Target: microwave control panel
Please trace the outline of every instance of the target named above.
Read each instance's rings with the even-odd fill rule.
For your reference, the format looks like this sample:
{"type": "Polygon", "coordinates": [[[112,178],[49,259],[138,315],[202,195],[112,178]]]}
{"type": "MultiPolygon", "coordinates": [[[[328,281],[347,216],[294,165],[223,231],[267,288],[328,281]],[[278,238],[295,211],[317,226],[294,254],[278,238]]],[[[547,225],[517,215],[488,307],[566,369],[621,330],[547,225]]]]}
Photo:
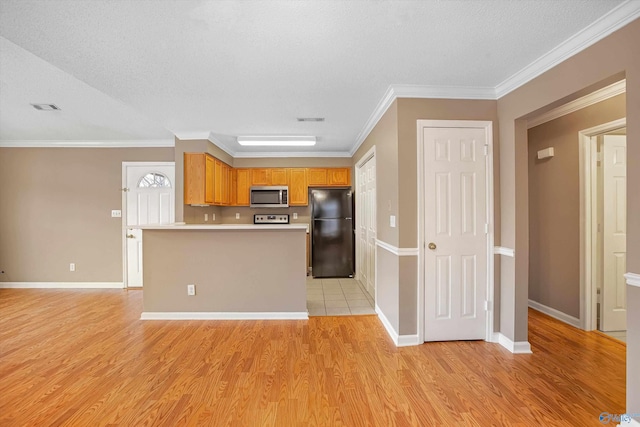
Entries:
{"type": "Polygon", "coordinates": [[[290,223],[288,214],[254,214],[254,224],[286,224],[290,223]]]}

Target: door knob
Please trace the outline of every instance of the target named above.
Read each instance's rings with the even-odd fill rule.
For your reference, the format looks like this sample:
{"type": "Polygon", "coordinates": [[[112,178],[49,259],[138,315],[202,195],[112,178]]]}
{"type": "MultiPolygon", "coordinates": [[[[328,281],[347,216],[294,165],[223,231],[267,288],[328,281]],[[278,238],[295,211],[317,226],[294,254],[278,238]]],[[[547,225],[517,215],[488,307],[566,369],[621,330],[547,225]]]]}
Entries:
{"type": "Polygon", "coordinates": [[[130,239],[135,238],[135,235],[131,234],[127,234],[126,237],[130,239]]]}
{"type": "Polygon", "coordinates": [[[432,242],[428,244],[428,248],[431,250],[435,250],[436,248],[436,244],[432,242]]]}

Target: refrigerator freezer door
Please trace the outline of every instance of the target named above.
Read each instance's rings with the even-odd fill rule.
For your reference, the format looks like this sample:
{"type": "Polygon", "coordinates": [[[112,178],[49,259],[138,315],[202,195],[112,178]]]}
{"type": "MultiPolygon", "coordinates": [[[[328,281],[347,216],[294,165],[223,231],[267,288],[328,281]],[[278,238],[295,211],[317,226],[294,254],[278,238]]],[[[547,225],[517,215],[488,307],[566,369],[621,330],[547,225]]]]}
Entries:
{"type": "Polygon", "coordinates": [[[353,243],[352,220],[348,219],[314,219],[313,224],[313,248],[312,255],[313,277],[349,277],[353,275],[353,243]]]}
{"type": "Polygon", "coordinates": [[[351,190],[339,189],[319,189],[317,190],[312,190],[312,198],[313,218],[352,218],[352,194],[351,190]]]}

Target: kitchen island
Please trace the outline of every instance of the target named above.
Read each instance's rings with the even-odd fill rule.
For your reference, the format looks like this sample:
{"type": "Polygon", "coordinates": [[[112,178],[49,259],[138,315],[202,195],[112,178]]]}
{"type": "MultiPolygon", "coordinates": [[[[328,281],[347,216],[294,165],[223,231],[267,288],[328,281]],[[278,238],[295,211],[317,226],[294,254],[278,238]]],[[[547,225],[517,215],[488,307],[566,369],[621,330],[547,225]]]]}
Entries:
{"type": "Polygon", "coordinates": [[[143,319],[308,319],[306,304],[306,224],[250,225],[178,225],[142,226],[143,262],[143,319]],[[195,285],[195,295],[188,295],[188,285],[195,285]]]}

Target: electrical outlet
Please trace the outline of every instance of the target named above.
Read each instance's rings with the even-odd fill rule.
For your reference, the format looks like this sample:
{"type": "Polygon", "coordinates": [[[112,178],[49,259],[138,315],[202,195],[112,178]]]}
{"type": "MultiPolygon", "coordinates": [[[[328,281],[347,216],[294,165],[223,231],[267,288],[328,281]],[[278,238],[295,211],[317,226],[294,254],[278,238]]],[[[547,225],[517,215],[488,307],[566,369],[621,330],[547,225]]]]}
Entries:
{"type": "Polygon", "coordinates": [[[293,219],[298,219],[298,214],[294,212],[293,215],[293,219]]]}
{"type": "Polygon", "coordinates": [[[118,218],[122,217],[122,211],[120,210],[112,210],[111,213],[111,217],[118,218]]]}
{"type": "Polygon", "coordinates": [[[236,213],[235,216],[236,219],[240,219],[240,213],[236,213]]]}
{"type": "Polygon", "coordinates": [[[70,263],[69,265],[69,269],[71,272],[75,272],[76,268],[76,267],[75,263],[70,263]]]}
{"type": "Polygon", "coordinates": [[[390,227],[396,227],[396,217],[393,215],[391,215],[390,218],[390,227]]]}
{"type": "Polygon", "coordinates": [[[212,213],[212,221],[215,221],[216,217],[216,214],[214,213],[212,213]]]}
{"type": "Polygon", "coordinates": [[[187,294],[190,296],[194,296],[196,293],[195,288],[195,284],[188,284],[187,287],[187,294]]]}
{"type": "Polygon", "coordinates": [[[208,215],[206,212],[204,215],[204,221],[207,222],[208,220],[208,215]]]}

